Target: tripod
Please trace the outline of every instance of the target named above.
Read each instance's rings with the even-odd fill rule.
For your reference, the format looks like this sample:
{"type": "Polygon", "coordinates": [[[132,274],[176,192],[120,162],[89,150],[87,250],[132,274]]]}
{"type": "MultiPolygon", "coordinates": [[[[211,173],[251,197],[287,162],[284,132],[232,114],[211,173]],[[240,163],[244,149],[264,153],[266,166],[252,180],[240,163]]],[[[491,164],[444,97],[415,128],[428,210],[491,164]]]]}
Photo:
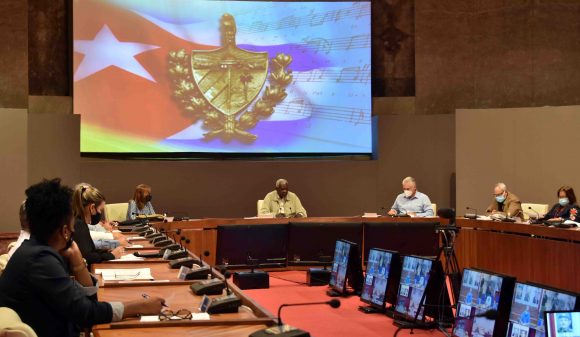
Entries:
{"type": "MultiPolygon", "coordinates": [[[[459,290],[460,280],[460,271],[454,249],[455,239],[459,229],[453,225],[454,216],[450,221],[450,225],[444,226],[437,226],[436,231],[439,235],[439,240],[441,244],[437,255],[430,273],[433,274],[435,269],[444,257],[444,265],[443,269],[444,281],[439,293],[439,303],[437,306],[441,309],[445,308],[445,289],[448,289],[450,309],[454,308],[459,290]]],[[[428,322],[417,320],[422,308],[425,313],[427,290],[427,286],[423,293],[413,320],[411,322],[395,320],[394,324],[398,327],[393,336],[396,337],[399,332],[404,329],[410,329],[412,335],[414,329],[422,329],[429,330],[437,328],[446,336],[450,337],[449,332],[445,328],[450,322],[444,322],[444,310],[440,311],[438,319],[428,322]]]]}

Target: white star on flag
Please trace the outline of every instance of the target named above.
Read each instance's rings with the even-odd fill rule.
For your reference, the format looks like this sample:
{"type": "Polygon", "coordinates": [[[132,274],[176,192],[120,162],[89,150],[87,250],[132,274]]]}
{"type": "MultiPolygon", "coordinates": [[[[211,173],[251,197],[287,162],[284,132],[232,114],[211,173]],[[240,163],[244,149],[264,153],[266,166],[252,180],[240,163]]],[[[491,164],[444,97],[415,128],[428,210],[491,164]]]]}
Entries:
{"type": "Polygon", "coordinates": [[[130,42],[120,42],[106,24],[102,28],[97,34],[93,40],[74,40],[74,50],[85,55],[85,56],[74,75],[74,81],[78,81],[110,66],[114,66],[154,82],[157,82],[142,65],[133,57],[144,52],[160,48],[159,46],[130,42]]]}

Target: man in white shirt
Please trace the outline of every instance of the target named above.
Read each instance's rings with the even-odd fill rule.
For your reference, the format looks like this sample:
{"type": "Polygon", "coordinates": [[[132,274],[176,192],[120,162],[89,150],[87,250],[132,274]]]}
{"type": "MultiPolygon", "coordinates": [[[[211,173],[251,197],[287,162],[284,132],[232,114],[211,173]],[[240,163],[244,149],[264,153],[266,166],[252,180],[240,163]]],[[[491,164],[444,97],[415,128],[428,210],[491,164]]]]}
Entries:
{"type": "Polygon", "coordinates": [[[403,193],[399,194],[390,210],[387,214],[390,215],[397,215],[404,214],[415,217],[425,217],[434,216],[434,212],[429,198],[427,195],[417,191],[416,182],[413,177],[407,177],[402,181],[403,193]]]}

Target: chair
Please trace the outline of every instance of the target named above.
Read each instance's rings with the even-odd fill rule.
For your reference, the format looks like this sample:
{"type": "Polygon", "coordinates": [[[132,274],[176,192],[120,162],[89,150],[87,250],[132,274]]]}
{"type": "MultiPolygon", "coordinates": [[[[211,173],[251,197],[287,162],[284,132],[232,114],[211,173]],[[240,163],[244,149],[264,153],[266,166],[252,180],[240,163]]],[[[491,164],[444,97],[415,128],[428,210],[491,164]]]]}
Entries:
{"type": "Polygon", "coordinates": [[[105,207],[105,217],[107,221],[124,221],[128,218],[126,218],[128,209],[128,203],[118,203],[114,204],[106,204],[105,207]]]}
{"type": "Polygon", "coordinates": [[[434,216],[437,216],[437,205],[436,203],[432,203],[431,206],[433,210],[434,214],[434,216]]]}
{"type": "Polygon", "coordinates": [[[262,199],[260,200],[258,200],[257,203],[257,215],[260,215],[260,211],[264,202],[264,200],[262,199]]]}
{"type": "Polygon", "coordinates": [[[9,258],[8,254],[3,254],[1,255],[0,256],[0,277],[5,269],[8,262],[9,258]]]}
{"type": "Polygon", "coordinates": [[[530,213],[533,217],[537,217],[538,213],[541,216],[547,213],[549,209],[549,205],[547,204],[521,203],[523,204],[521,204],[524,216],[524,220],[529,220],[530,216],[530,213]]]}
{"type": "Polygon", "coordinates": [[[16,312],[10,308],[6,307],[0,307],[0,337],[37,337],[37,335],[31,327],[26,324],[22,322],[20,318],[16,312]]]}

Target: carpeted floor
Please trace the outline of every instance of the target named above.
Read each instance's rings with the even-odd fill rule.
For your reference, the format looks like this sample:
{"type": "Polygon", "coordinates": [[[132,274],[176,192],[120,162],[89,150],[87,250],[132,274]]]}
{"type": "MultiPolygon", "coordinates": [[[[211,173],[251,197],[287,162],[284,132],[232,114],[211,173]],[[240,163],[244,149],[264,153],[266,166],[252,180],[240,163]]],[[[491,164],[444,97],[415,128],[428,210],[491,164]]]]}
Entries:
{"type": "MultiPolygon", "coordinates": [[[[283,322],[309,332],[312,336],[319,337],[352,336],[360,337],[393,336],[396,330],[392,319],[382,314],[366,314],[359,311],[358,307],[365,304],[361,302],[359,297],[352,296],[348,298],[341,298],[341,307],[337,309],[324,305],[289,307],[282,309],[282,316],[283,322]]],[[[289,280],[302,283],[306,282],[306,273],[301,271],[287,271],[283,272],[270,272],[270,289],[245,290],[244,292],[276,316],[279,305],[286,303],[299,303],[304,302],[327,301],[331,298],[326,295],[327,286],[311,287],[285,280],[289,280]]],[[[415,330],[413,337],[445,337],[440,331],[435,330],[431,331],[415,330]]],[[[397,336],[410,336],[410,330],[402,330],[397,336]]]]}

